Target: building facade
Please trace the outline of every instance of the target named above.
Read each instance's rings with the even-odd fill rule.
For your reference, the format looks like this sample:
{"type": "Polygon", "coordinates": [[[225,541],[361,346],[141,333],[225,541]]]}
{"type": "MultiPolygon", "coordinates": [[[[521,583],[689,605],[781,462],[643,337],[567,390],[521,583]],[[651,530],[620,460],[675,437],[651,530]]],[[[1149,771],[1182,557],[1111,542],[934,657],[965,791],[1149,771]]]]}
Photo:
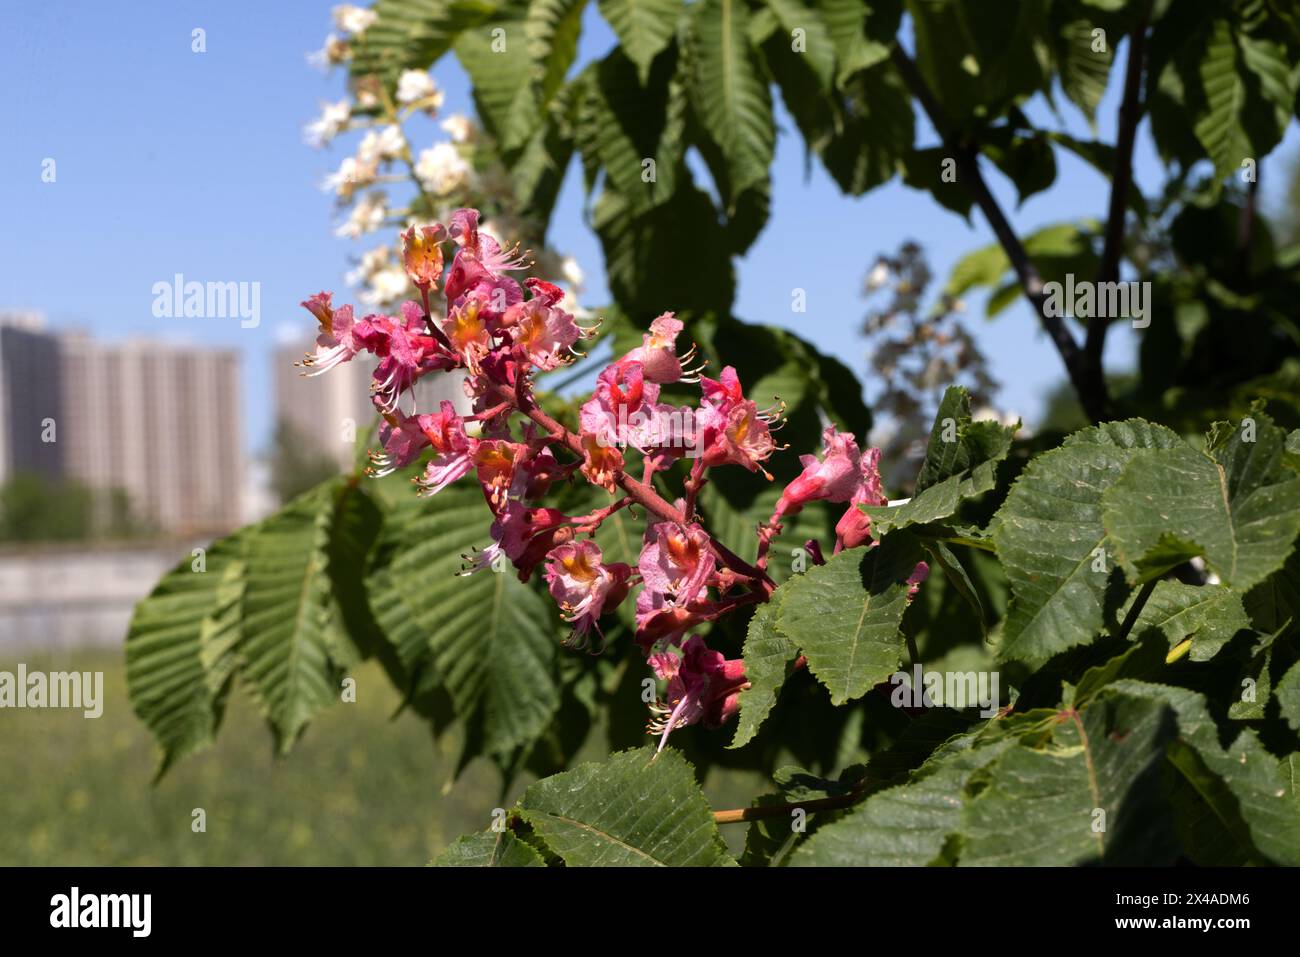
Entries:
{"type": "Polygon", "coordinates": [[[124,490],[136,514],[169,535],[202,535],[231,531],[241,523],[244,468],[239,405],[239,356],[235,350],[196,348],[149,340],[107,344],[80,333],[52,333],[0,323],[0,417],[6,448],[5,475],[27,472],[81,481],[94,490],[124,490]],[[55,421],[54,441],[48,441],[47,417],[55,421]]]}

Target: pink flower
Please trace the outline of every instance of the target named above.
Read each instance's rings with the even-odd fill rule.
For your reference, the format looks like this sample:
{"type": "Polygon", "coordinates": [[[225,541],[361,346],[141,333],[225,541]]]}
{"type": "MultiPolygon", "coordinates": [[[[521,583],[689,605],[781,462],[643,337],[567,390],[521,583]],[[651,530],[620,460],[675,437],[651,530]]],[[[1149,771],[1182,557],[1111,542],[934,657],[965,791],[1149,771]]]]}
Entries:
{"type": "Polygon", "coordinates": [[[642,345],[629,351],[621,361],[625,362],[634,361],[642,364],[646,380],[660,384],[668,384],[683,380],[692,381],[697,372],[684,376],[682,365],[682,358],[688,361],[694,357],[694,345],[684,357],[679,358],[676,353],[676,339],[683,328],[682,322],[676,319],[672,312],[665,312],[652,321],[649,333],[643,335],[642,345]]]}
{"type": "Polygon", "coordinates": [[[738,464],[751,471],[761,471],[770,481],[772,477],[761,465],[775,449],[768,422],[758,410],[755,403],[749,400],[744,400],[730,408],[723,417],[720,413],[704,418],[703,435],[703,461],[706,468],[726,464],[738,464]]]}
{"type": "Polygon", "coordinates": [[[657,674],[669,677],[665,702],[657,702],[652,707],[652,719],[648,726],[648,732],[661,735],[657,751],[662,751],[671,731],[699,722],[710,728],[719,727],[738,711],[738,694],[750,686],[745,677],[743,659],[727,660],[721,653],[708,649],[702,638],[693,634],[682,643],[680,658],[675,664],[664,661],[669,653],[658,654],[655,666],[657,674]]]}
{"type": "Polygon", "coordinates": [[[554,369],[565,363],[574,345],[581,336],[581,331],[570,314],[540,298],[534,298],[509,308],[503,321],[512,329],[514,345],[531,364],[542,370],[554,369]]]}
{"type": "Polygon", "coordinates": [[[636,640],[645,649],[666,638],[670,639],[706,618],[712,610],[707,587],[717,570],[717,560],[711,548],[708,534],[698,525],[683,526],[668,522],[659,522],[649,528],[638,561],[638,570],[645,585],[637,600],[636,640]]]}
{"type": "Polygon", "coordinates": [[[584,404],[580,411],[580,429],[583,436],[592,436],[603,445],[631,445],[634,436],[640,433],[648,422],[659,397],[659,386],[645,380],[642,367],[638,361],[616,363],[606,368],[599,376],[593,397],[584,404]]]}
{"type": "Polygon", "coordinates": [[[860,458],[857,486],[850,500],[848,507],[836,526],[836,535],[843,548],[856,548],[870,540],[871,519],[857,506],[862,505],[876,506],[888,504],[888,500],[882,488],[879,472],[880,448],[869,448],[860,458]]]}
{"type": "Polygon", "coordinates": [[[519,580],[526,582],[537,567],[555,547],[571,539],[573,531],[569,525],[570,517],[555,508],[529,508],[516,500],[509,500],[499,512],[491,527],[492,545],[472,557],[464,556],[471,563],[460,574],[465,575],[472,574],[491,566],[498,557],[504,555],[517,568],[519,580]]]}
{"type": "Polygon", "coordinates": [[[812,455],[800,456],[803,472],[787,485],[775,509],[776,516],[797,513],[808,501],[823,500],[831,502],[846,502],[853,496],[860,483],[860,453],[854,437],[849,433],[837,432],[833,426],[827,426],[823,434],[823,455],[820,461],[812,455]]]}
{"type": "Polygon", "coordinates": [[[403,265],[413,284],[425,293],[436,286],[442,275],[444,262],[441,244],[445,237],[445,231],[441,223],[422,226],[411,225],[401,236],[403,265]]]}
{"type": "Polygon", "coordinates": [[[566,619],[574,624],[573,637],[578,639],[593,625],[600,634],[597,621],[601,615],[615,608],[626,596],[632,569],[624,563],[603,564],[602,552],[593,540],[584,540],[560,545],[549,552],[545,575],[552,596],[560,607],[566,619]]]}
{"type": "Polygon", "coordinates": [[[716,559],[709,545],[710,539],[707,532],[697,524],[683,526],[670,522],[659,522],[650,527],[638,561],[638,569],[648,590],[670,596],[682,604],[698,597],[717,568],[716,559]]]}
{"type": "Polygon", "coordinates": [[[913,571],[906,581],[908,588],[908,600],[910,601],[918,592],[920,584],[927,580],[929,573],[929,567],[926,562],[922,561],[917,563],[913,571]]]}
{"type": "Polygon", "coordinates": [[[447,276],[444,289],[449,304],[456,304],[468,294],[481,299],[485,322],[494,322],[512,305],[523,300],[522,290],[517,282],[500,274],[523,268],[525,264],[516,250],[504,251],[493,238],[478,233],[478,210],[460,209],[451,216],[450,236],[460,245],[447,276]]]}
{"type": "Polygon", "coordinates": [[[618,480],[624,469],[624,460],[620,451],[611,444],[604,444],[597,437],[584,433],[581,437],[583,451],[582,474],[591,483],[603,488],[611,494],[615,494],[618,480]]]}
{"type": "Polygon", "coordinates": [[[346,305],[334,310],[331,305],[332,294],[323,292],[309,298],[302,303],[318,320],[321,330],[317,338],[316,349],[302,360],[301,365],[311,370],[303,374],[310,376],[319,375],[344,362],[350,361],[354,356],[373,347],[375,332],[373,321],[376,317],[368,317],[358,321],[354,319],[352,305],[346,305]]]}
{"type": "Polygon", "coordinates": [[[455,413],[454,407],[450,401],[442,400],[439,413],[418,416],[418,423],[423,435],[436,454],[428,464],[424,474],[417,483],[421,495],[431,496],[469,472],[474,468],[474,453],[478,443],[465,434],[463,419],[455,413]]]}

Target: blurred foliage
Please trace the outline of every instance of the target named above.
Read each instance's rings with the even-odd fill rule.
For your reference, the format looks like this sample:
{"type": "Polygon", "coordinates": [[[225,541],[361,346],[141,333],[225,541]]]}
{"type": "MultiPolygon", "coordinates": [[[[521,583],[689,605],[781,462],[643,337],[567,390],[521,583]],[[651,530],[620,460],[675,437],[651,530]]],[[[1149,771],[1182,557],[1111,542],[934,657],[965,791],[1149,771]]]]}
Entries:
{"type": "Polygon", "coordinates": [[[132,505],[129,493],[120,488],[94,489],[75,479],[51,479],[45,476],[24,473],[13,476],[0,489],[0,542],[29,543],[58,542],[118,541],[147,537],[155,532],[152,524],[138,514],[132,505]]]}

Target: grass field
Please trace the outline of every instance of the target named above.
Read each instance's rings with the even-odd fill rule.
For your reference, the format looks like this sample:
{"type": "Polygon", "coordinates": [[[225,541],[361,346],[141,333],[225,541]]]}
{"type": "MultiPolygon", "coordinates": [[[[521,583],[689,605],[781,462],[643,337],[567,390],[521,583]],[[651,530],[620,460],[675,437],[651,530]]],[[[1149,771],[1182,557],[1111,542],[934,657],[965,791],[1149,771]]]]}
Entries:
{"type": "MultiPolygon", "coordinates": [[[[53,657],[32,655],[0,660],[0,670],[14,671],[20,659],[31,670],[103,670],[105,704],[101,718],[87,719],[74,710],[0,710],[0,865],[424,865],[458,835],[487,826],[500,801],[498,772],[484,761],[475,762],[450,789],[446,781],[456,757],[454,741],[435,744],[425,722],[407,713],[392,718],[400,699],[377,666],[363,665],[357,672],[357,702],[329,708],[312,724],[287,759],[273,759],[271,737],[251,700],[233,695],[215,747],[180,762],[155,786],[152,781],[157,759],[153,738],[129,708],[121,653],[103,651],[53,657]],[[206,811],[206,833],[195,833],[191,827],[195,808],[206,811]]],[[[743,789],[726,774],[718,796],[728,804],[756,785],[746,779],[743,789]]],[[[743,827],[726,834],[728,841],[743,845],[743,827]]],[[[505,799],[511,803],[527,782],[520,781],[505,799]]]]}
{"type": "MultiPolygon", "coordinates": [[[[0,710],[0,865],[425,864],[447,843],[466,831],[484,828],[498,799],[499,777],[484,763],[473,765],[450,792],[441,794],[455,754],[440,754],[425,723],[408,714],[389,720],[399,704],[397,694],[378,668],[367,665],[357,671],[358,702],[339,705],[322,714],[286,759],[274,760],[270,735],[251,700],[233,698],[215,747],[179,763],[155,787],[156,750],[150,734],[129,708],[120,653],[80,652],[71,658],[22,657],[29,670],[103,670],[105,709],[97,720],[70,710],[0,710]],[[206,833],[195,833],[191,827],[194,808],[206,811],[206,833]]],[[[0,661],[0,669],[14,671],[19,659],[0,661]]]]}

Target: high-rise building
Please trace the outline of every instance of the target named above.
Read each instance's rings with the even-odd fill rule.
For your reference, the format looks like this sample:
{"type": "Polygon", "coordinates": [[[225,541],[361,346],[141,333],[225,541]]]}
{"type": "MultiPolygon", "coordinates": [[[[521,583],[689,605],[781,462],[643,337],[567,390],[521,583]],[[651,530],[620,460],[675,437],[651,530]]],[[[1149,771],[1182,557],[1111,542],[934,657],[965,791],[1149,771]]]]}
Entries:
{"type": "Polygon", "coordinates": [[[63,446],[58,442],[61,413],[61,371],[56,340],[44,332],[41,317],[34,313],[2,313],[0,317],[0,424],[0,483],[15,474],[25,473],[54,478],[63,473],[63,446]]]}
{"type": "Polygon", "coordinates": [[[164,531],[185,536],[229,531],[241,524],[244,465],[240,429],[238,353],[234,350],[204,349],[149,340],[108,344],[79,333],[54,334],[13,322],[0,324],[0,430],[6,446],[5,473],[29,472],[78,480],[95,490],[124,490],[135,513],[164,531]]]}

